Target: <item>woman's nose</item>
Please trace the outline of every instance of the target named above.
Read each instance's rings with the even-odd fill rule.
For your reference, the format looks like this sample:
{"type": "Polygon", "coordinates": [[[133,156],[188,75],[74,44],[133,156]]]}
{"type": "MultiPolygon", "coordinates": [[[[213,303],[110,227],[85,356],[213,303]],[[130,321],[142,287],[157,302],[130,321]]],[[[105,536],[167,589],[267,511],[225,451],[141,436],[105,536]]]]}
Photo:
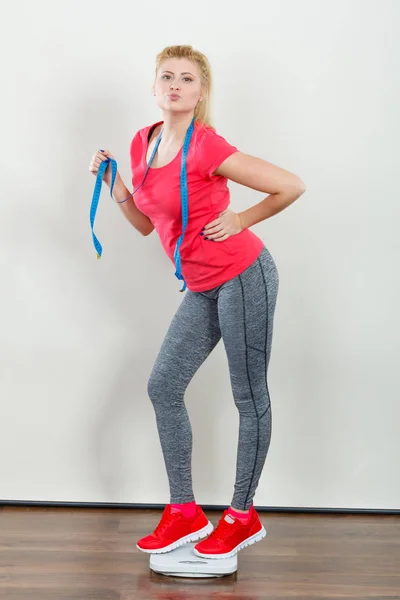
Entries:
{"type": "Polygon", "coordinates": [[[179,89],[179,86],[177,85],[171,84],[170,87],[170,89],[175,89],[173,88],[178,89],[179,89]]]}

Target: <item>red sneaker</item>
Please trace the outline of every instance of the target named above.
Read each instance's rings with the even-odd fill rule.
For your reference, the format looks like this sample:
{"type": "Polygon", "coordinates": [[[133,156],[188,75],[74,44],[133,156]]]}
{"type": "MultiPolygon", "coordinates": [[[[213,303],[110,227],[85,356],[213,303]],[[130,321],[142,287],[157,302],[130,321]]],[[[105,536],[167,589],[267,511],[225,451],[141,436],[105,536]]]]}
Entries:
{"type": "Polygon", "coordinates": [[[248,525],[244,525],[242,522],[235,518],[225,510],[222,517],[219,522],[217,527],[207,539],[200,542],[194,548],[194,553],[200,557],[211,558],[225,558],[233,556],[239,551],[245,547],[259,541],[266,536],[266,531],[264,527],[261,523],[258,514],[252,506],[250,510],[251,515],[248,525]]]}
{"type": "Polygon", "coordinates": [[[196,541],[212,532],[213,526],[208,520],[200,506],[196,506],[196,512],[194,516],[190,518],[185,518],[181,512],[170,512],[171,505],[167,504],[164,510],[160,521],[153,533],[139,540],[136,545],[139,550],[149,553],[166,553],[188,542],[196,541]]]}

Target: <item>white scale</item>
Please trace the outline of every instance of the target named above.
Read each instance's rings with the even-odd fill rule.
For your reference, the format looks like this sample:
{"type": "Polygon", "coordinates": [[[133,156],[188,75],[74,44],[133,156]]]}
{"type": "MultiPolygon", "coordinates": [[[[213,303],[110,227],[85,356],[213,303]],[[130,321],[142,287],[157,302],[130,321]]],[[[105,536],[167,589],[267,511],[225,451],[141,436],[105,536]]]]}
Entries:
{"type": "Polygon", "coordinates": [[[225,558],[204,558],[196,555],[193,550],[196,543],[186,543],[170,552],[150,555],[150,569],[157,573],[162,574],[167,576],[182,577],[207,578],[212,577],[221,577],[233,574],[237,571],[237,554],[231,557],[225,558]]]}

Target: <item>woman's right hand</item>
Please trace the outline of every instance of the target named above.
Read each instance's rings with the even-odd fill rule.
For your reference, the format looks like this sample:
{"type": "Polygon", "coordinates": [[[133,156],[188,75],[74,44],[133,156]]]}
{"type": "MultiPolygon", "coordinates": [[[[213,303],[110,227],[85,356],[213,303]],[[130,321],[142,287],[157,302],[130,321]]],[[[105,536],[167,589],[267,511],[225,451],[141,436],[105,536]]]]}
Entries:
{"type": "MultiPolygon", "coordinates": [[[[107,150],[98,150],[93,156],[88,169],[92,172],[95,177],[97,177],[98,171],[101,164],[103,162],[108,158],[114,159],[114,156],[107,150]]],[[[109,164],[106,169],[105,174],[104,172],[103,179],[104,183],[110,187],[111,185],[112,174],[111,169],[109,164]]]]}

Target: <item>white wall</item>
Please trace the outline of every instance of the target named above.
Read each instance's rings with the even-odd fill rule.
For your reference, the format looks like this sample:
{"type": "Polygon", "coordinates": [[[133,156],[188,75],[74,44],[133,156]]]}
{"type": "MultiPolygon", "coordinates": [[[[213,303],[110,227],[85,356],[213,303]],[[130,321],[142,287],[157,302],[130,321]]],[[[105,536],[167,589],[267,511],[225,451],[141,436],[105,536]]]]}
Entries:
{"type": "MultiPolygon", "coordinates": [[[[330,2],[315,0],[251,0],[243,4],[204,1],[194,5],[183,1],[140,3],[124,1],[11,2],[3,13],[1,119],[1,345],[0,500],[168,503],[168,486],[151,403],[147,397],[147,379],[169,322],[182,298],[179,284],[155,234],[143,239],[126,221],[103,187],[95,230],[105,249],[101,261],[96,260],[89,227],[89,208],[95,180],[87,168],[96,148],[109,148],[115,155],[126,184],[130,187],[129,144],[136,130],[161,118],[151,92],[155,54],[168,44],[191,43],[209,56],[215,76],[215,120],[218,131],[239,148],[295,172],[306,182],[307,192],[291,208],[255,227],[277,262],[280,280],[269,380],[273,411],[273,433],[269,455],[255,499],[255,505],[400,509],[399,258],[399,30],[400,4],[395,0],[345,0],[330,2]]],[[[230,503],[235,471],[238,418],[231,394],[226,358],[221,343],[190,384],[186,398],[194,432],[193,473],[197,501],[208,504],[230,503]]],[[[242,210],[262,199],[262,194],[231,184],[233,209],[242,210]]]]}

